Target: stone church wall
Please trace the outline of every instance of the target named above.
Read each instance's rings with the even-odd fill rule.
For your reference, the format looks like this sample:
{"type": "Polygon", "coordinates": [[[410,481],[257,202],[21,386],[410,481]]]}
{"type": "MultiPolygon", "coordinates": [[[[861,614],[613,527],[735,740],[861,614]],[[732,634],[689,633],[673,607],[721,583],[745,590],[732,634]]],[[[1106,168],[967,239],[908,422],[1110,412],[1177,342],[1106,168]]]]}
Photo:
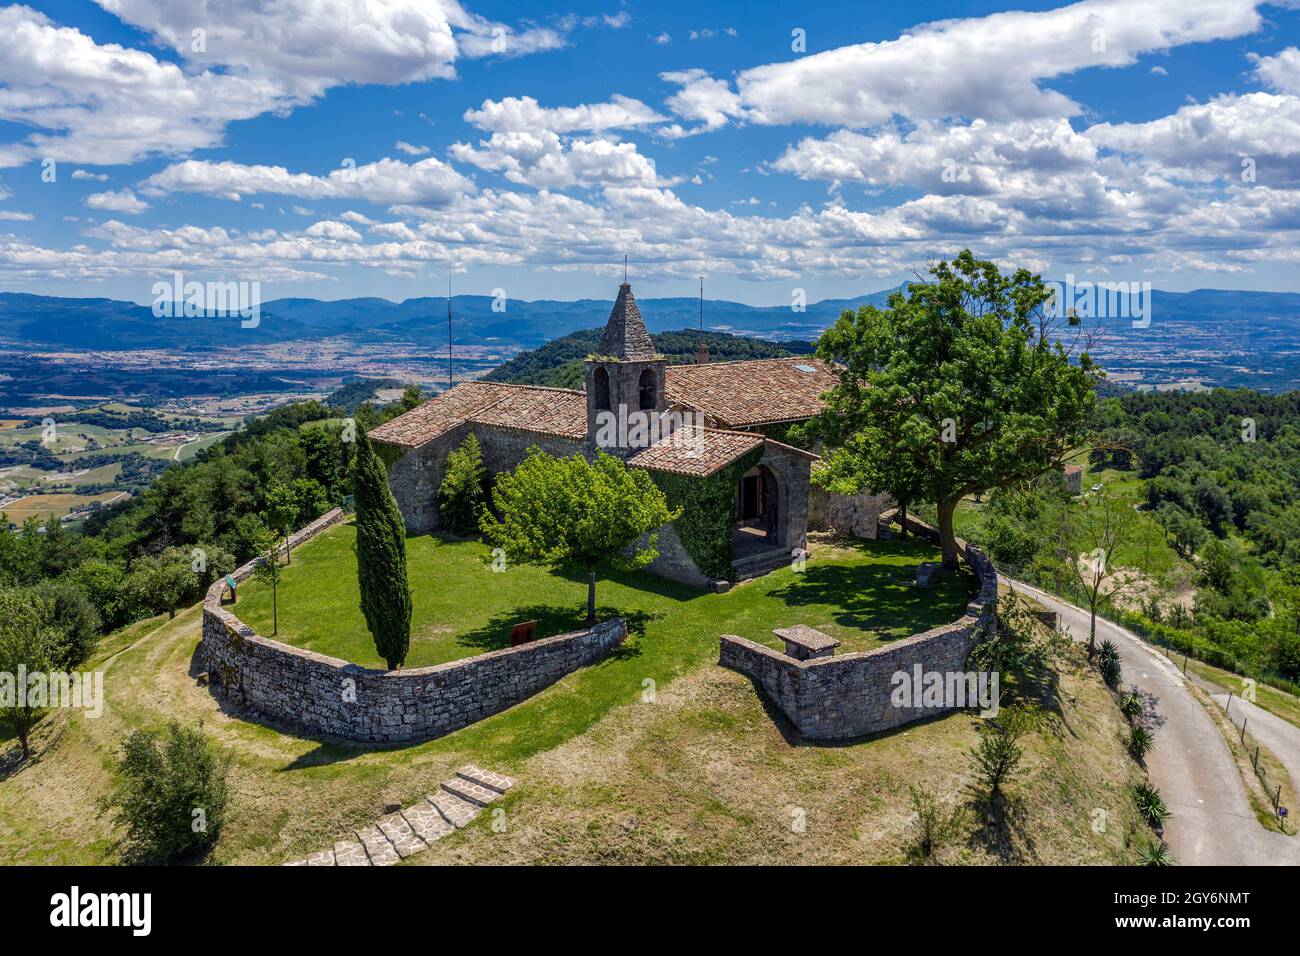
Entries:
{"type": "Polygon", "coordinates": [[[808,530],[813,531],[830,531],[841,535],[866,539],[877,539],[880,515],[895,505],[889,494],[864,492],[851,496],[837,494],[816,486],[812,486],[808,498],[808,530]]]}

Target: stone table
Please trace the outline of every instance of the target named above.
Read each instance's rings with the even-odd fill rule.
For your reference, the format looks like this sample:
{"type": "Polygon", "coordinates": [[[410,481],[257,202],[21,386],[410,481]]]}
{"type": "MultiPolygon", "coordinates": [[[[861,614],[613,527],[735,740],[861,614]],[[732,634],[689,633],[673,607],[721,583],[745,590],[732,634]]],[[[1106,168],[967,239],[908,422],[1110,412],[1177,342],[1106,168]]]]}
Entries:
{"type": "Polygon", "coordinates": [[[805,625],[797,625],[790,627],[775,629],[774,633],[785,641],[785,652],[787,656],[800,660],[806,660],[832,656],[841,642],[824,633],[805,625]]]}

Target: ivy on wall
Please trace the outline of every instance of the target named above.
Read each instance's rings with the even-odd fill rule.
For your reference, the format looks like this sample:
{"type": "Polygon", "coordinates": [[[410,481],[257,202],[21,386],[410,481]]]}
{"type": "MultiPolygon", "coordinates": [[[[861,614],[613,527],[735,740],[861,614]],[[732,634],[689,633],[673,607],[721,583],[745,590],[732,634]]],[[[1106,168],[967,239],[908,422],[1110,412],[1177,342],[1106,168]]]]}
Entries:
{"type": "Polygon", "coordinates": [[[379,457],[389,472],[405,455],[410,449],[394,444],[390,444],[386,442],[375,440],[372,446],[379,457]]]}
{"type": "Polygon", "coordinates": [[[730,578],[732,574],[732,560],[731,531],[735,521],[737,487],[743,475],[758,463],[764,452],[761,446],[705,479],[656,471],[650,471],[652,479],[667,497],[670,509],[682,509],[682,515],[673,525],[686,552],[705,575],[714,579],[730,578]]]}

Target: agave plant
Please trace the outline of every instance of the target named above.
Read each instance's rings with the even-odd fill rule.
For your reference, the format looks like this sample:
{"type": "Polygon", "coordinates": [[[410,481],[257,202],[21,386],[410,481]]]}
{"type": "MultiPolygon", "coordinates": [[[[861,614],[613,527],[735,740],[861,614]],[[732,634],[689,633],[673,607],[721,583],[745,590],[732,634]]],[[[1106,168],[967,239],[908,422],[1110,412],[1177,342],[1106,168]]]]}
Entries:
{"type": "Polygon", "coordinates": [[[1158,789],[1145,782],[1133,786],[1133,794],[1135,802],[1139,811],[1153,828],[1159,830],[1170,816],[1170,812],[1164,802],[1158,789]]]}
{"type": "Polygon", "coordinates": [[[1135,760],[1142,761],[1152,745],[1152,736],[1146,729],[1139,726],[1132,726],[1129,731],[1127,746],[1128,751],[1135,760]]]}
{"type": "Polygon", "coordinates": [[[1120,708],[1121,712],[1125,718],[1131,721],[1135,719],[1143,713],[1144,709],[1144,702],[1140,693],[1134,691],[1123,695],[1120,701],[1120,708]]]}
{"type": "Polygon", "coordinates": [[[1098,667],[1107,685],[1113,688],[1118,686],[1121,672],[1121,664],[1117,646],[1111,640],[1104,640],[1098,649],[1098,667]]]}
{"type": "Polygon", "coordinates": [[[1154,840],[1149,839],[1139,842],[1137,849],[1137,856],[1138,864],[1144,866],[1170,866],[1173,862],[1168,845],[1162,840],[1154,840]]]}

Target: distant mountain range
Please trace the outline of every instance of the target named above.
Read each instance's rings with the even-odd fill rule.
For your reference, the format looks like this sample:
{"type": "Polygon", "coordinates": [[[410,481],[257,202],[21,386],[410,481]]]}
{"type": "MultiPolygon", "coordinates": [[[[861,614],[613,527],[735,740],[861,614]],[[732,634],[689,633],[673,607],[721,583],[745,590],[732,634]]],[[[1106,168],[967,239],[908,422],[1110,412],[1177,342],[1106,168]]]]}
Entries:
{"type": "MultiPolygon", "coordinates": [[[[103,298],[64,298],[0,292],[0,343],[11,349],[81,349],[108,350],[228,348],[232,346],[338,338],[374,345],[437,347],[447,342],[447,299],[430,297],[393,302],[378,297],[327,301],[298,298],[270,300],[262,305],[259,327],[245,330],[234,317],[156,318],[149,306],[103,298]]],[[[1127,318],[1108,323],[1107,334],[1093,352],[1110,371],[1140,384],[1206,383],[1276,389],[1300,388],[1300,293],[1206,290],[1181,293],[1151,291],[1150,325],[1136,328],[1127,318]]],[[[452,298],[453,338],[458,345],[500,345],[529,349],[576,331],[600,327],[609,315],[611,300],[508,300],[504,312],[493,311],[493,297],[465,295],[452,298]]],[[[778,341],[812,341],[846,309],[865,304],[884,305],[892,289],[851,298],[821,300],[796,313],[788,306],[760,307],[722,300],[705,300],[705,329],[778,341]]],[[[640,309],[652,333],[695,327],[699,320],[699,299],[689,297],[640,299],[640,309]]]]}
{"type": "MultiPolygon", "coordinates": [[[[259,326],[245,330],[236,317],[156,317],[149,306],[103,298],[67,298],[0,292],[0,339],[9,345],[104,350],[223,347],[249,342],[266,343],[344,337],[367,343],[446,341],[447,299],[426,297],[394,302],[378,298],[358,298],[328,301],[298,298],[275,299],[261,304],[259,326]]],[[[574,331],[604,325],[613,300],[507,300],[504,312],[494,311],[491,296],[453,296],[454,338],[460,344],[498,343],[531,348],[574,331]]],[[[705,301],[705,326],[711,329],[776,339],[809,338],[835,320],[842,310],[865,303],[884,304],[887,291],[851,299],[823,300],[796,314],[788,307],[759,307],[719,300],[705,301]]],[[[686,297],[642,299],[641,310],[651,332],[695,326],[699,319],[699,299],[686,297]]]]}

